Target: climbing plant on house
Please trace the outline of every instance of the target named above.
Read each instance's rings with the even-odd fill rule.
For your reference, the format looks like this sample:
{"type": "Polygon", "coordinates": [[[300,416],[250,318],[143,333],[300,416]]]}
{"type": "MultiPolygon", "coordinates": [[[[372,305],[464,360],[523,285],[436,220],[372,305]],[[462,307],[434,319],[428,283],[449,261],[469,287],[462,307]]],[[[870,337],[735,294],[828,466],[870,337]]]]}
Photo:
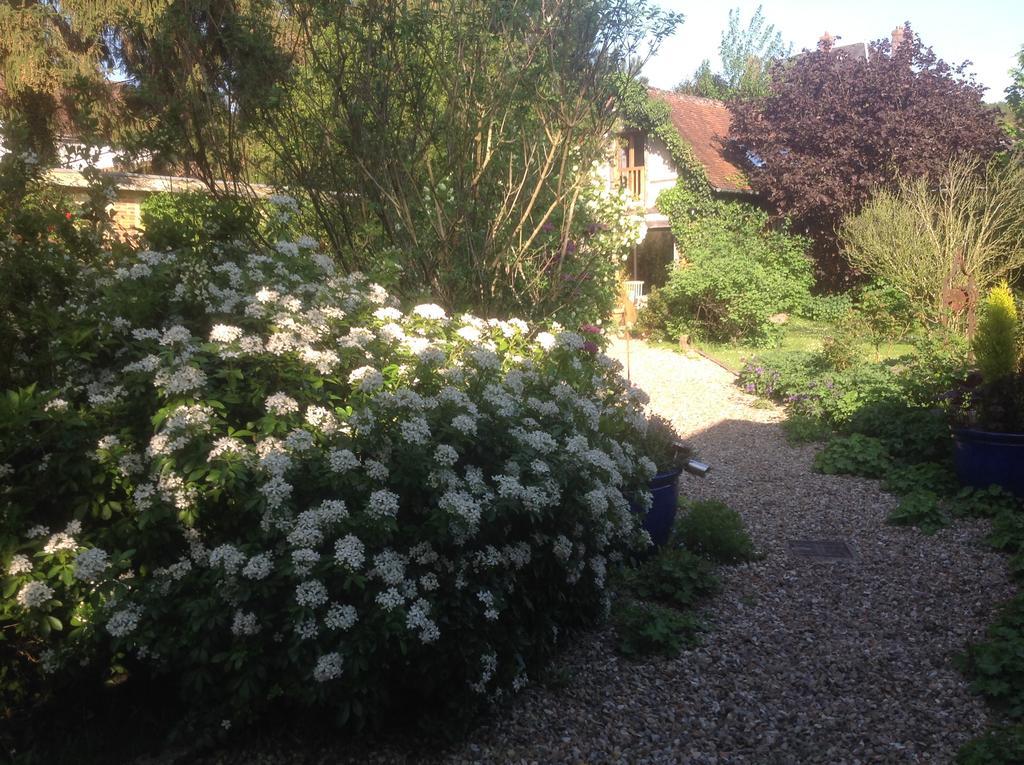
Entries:
{"type": "Polygon", "coordinates": [[[787,222],[772,225],[766,212],[750,202],[715,197],[702,164],[672,123],[668,104],[651,97],[641,83],[622,81],[620,110],[624,121],[663,142],[680,176],[674,187],[659,194],[656,206],[668,217],[681,258],[667,285],[651,294],[640,325],[651,335],[673,340],[678,334],[691,334],[708,339],[727,340],[744,338],[768,342],[776,332],[771,316],[798,309],[807,298],[812,281],[806,239],[790,234],[787,222]]]}

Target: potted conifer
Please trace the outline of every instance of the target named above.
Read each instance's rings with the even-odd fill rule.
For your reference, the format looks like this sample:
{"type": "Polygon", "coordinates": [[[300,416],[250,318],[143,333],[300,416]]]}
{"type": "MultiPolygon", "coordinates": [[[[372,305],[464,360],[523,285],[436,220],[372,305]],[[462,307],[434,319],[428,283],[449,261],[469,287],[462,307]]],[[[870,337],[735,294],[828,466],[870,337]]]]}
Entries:
{"type": "Polygon", "coordinates": [[[977,368],[952,396],[953,433],[955,448],[954,457],[958,477],[963,484],[984,489],[994,484],[1024,498],[1024,356],[1021,345],[1021,329],[1013,293],[1005,283],[991,289],[981,307],[978,325],[972,345],[977,368]]]}

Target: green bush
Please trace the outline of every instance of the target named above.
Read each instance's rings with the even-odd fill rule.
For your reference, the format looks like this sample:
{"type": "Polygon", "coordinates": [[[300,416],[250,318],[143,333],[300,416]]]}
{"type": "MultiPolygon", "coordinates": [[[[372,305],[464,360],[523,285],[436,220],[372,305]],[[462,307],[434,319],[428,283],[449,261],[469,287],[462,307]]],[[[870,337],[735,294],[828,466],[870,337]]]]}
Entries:
{"type": "Polygon", "coordinates": [[[625,586],[638,598],[681,609],[691,609],[702,599],[718,591],[720,583],[714,573],[713,566],[707,560],[684,549],[665,548],[637,567],[628,571],[625,576],[625,586]]]}
{"type": "Polygon", "coordinates": [[[995,511],[992,520],[991,530],[985,541],[997,551],[1015,554],[1024,552],[1024,513],[1018,508],[1011,508],[1003,507],[995,511]]]}
{"type": "Polygon", "coordinates": [[[840,371],[833,369],[820,354],[805,352],[767,352],[747,362],[737,377],[737,383],[748,393],[759,395],[785,405],[790,414],[798,414],[819,420],[823,425],[832,428],[841,428],[861,409],[877,402],[900,399],[902,395],[898,362],[886,362],[879,364],[862,364],[840,371]]]}
{"type": "Polygon", "coordinates": [[[931,491],[941,495],[955,494],[959,486],[951,466],[947,464],[927,462],[923,463],[895,465],[882,481],[881,489],[900,495],[905,495],[923,491],[931,491]]]}
{"type": "Polygon", "coordinates": [[[963,380],[967,372],[968,347],[966,339],[961,335],[940,331],[932,331],[914,338],[915,353],[897,360],[894,368],[901,397],[914,406],[926,408],[932,408],[963,380]]]}
{"type": "Polygon", "coordinates": [[[748,393],[780,403],[788,403],[789,398],[809,390],[817,379],[825,370],[818,355],[811,352],[793,352],[767,351],[747,361],[737,376],[737,383],[748,393]]]}
{"type": "Polygon", "coordinates": [[[877,355],[882,345],[901,341],[910,331],[918,321],[914,305],[904,292],[881,281],[871,283],[862,288],[857,300],[855,313],[857,322],[875,347],[877,355]]]}
{"type": "Polygon", "coordinates": [[[591,624],[605,613],[607,570],[644,538],[627,496],[650,506],[645,487],[656,469],[640,448],[646,418],[595,334],[531,332],[525,322],[454,317],[431,303],[403,311],[381,287],[358,275],[342,277],[310,241],[265,250],[225,243],[217,260],[192,248],[109,257],[110,271],[81,279],[66,331],[54,338],[62,363],[50,384],[0,396],[0,668],[0,718],[19,716],[69,683],[99,684],[113,674],[133,685],[155,679],[173,688],[203,725],[252,720],[280,708],[323,710],[337,721],[373,725],[397,705],[468,715],[500,690],[519,688],[569,626],[591,624]]]}
{"type": "Polygon", "coordinates": [[[830,325],[834,325],[846,317],[853,308],[854,302],[851,293],[838,293],[840,294],[818,295],[812,296],[805,301],[803,307],[799,310],[799,315],[810,320],[830,325]]]}
{"type": "Polygon", "coordinates": [[[666,295],[661,288],[652,288],[648,294],[644,306],[639,310],[635,327],[640,336],[661,341],[676,342],[681,334],[689,334],[689,330],[682,321],[673,315],[672,310],[666,295]]]}
{"type": "Polygon", "coordinates": [[[675,528],[675,540],[693,552],[715,562],[727,564],[754,561],[758,556],[740,515],[723,503],[713,500],[690,502],[686,514],[678,518],[675,528]]]}
{"type": "Polygon", "coordinates": [[[684,258],[672,273],[654,305],[647,309],[652,315],[642,319],[643,325],[662,337],[673,340],[683,331],[705,340],[724,341],[744,339],[752,342],[768,343],[777,335],[777,327],[769,318],[780,312],[797,312],[807,303],[813,278],[805,239],[769,228],[766,214],[754,208],[737,203],[721,205],[712,216],[694,221],[689,212],[690,200],[684,189],[666,191],[659,198],[659,205],[672,219],[673,231],[681,245],[684,258]]]}
{"type": "Polygon", "coordinates": [[[659,473],[682,469],[693,451],[682,444],[681,438],[670,421],[656,413],[648,416],[648,424],[643,439],[643,451],[655,464],[659,473]]]}
{"type": "MultiPolygon", "coordinates": [[[[893,455],[898,455],[901,462],[910,464],[930,462],[948,463],[952,456],[952,440],[946,415],[941,410],[918,408],[896,399],[886,399],[862,407],[856,411],[842,429],[847,434],[859,433],[882,440],[893,455]]],[[[946,472],[951,474],[951,467],[947,466],[946,472]]]]}
{"type": "Polygon", "coordinates": [[[19,155],[12,152],[0,156],[0,390],[28,385],[37,382],[48,385],[61,374],[60,365],[69,362],[87,340],[90,330],[82,327],[75,336],[69,332],[70,314],[79,299],[83,281],[93,277],[95,268],[102,266],[107,258],[100,245],[110,230],[106,209],[109,187],[97,173],[84,173],[89,181],[87,200],[79,204],[44,182],[40,166],[32,154],[19,155]],[[59,346],[53,341],[60,336],[63,341],[59,346]]]}
{"type": "Polygon", "coordinates": [[[261,219],[259,207],[249,201],[236,198],[220,198],[207,193],[195,192],[155,193],[141,203],[141,217],[146,239],[150,246],[157,250],[176,249],[231,242],[236,240],[247,241],[256,233],[261,219]]]}
{"type": "Polygon", "coordinates": [[[828,335],[823,339],[820,354],[823,361],[828,367],[839,372],[845,371],[864,361],[864,355],[860,347],[862,340],[862,324],[855,313],[851,312],[831,329],[828,335]]]}
{"type": "Polygon", "coordinates": [[[969,487],[963,488],[950,499],[951,511],[957,516],[991,518],[1005,512],[1012,513],[1018,510],[1024,510],[1021,506],[1021,500],[1000,487],[992,485],[984,489],[969,487]]]}
{"type": "Polygon", "coordinates": [[[893,465],[893,460],[884,443],[879,439],[859,434],[854,434],[850,436],[835,438],[820,452],[815,456],[814,467],[818,472],[829,474],[845,474],[873,478],[880,478],[886,475],[893,465]]]}
{"type": "Polygon", "coordinates": [[[615,647],[623,655],[634,659],[650,655],[675,656],[685,647],[696,645],[699,641],[699,633],[704,627],[692,613],[682,613],[673,609],[655,604],[632,601],[623,602],[618,601],[612,611],[612,620],[615,630],[615,647]]]}

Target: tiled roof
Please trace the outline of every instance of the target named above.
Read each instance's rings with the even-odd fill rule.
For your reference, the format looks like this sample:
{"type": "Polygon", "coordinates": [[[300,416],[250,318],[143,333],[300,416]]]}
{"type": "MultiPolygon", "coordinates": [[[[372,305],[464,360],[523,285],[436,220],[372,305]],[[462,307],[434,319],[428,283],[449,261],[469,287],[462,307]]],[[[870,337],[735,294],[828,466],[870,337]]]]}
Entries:
{"type": "Polygon", "coordinates": [[[710,184],[718,191],[749,193],[751,190],[739,168],[724,157],[724,142],[729,133],[730,115],[726,105],[720,101],[649,88],[650,97],[666,102],[671,110],[671,120],[683,139],[692,146],[694,153],[705,169],[710,184]]]}

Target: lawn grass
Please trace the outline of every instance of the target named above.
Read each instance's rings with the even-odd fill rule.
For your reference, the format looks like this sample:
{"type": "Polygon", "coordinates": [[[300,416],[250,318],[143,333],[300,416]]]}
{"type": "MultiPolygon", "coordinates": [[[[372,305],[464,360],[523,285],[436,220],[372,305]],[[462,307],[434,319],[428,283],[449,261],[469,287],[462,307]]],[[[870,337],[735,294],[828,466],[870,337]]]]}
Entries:
{"type": "MultiPolygon", "coordinates": [[[[700,342],[692,343],[695,347],[732,371],[738,371],[743,367],[745,360],[769,350],[787,352],[812,352],[820,349],[823,341],[832,331],[832,325],[799,317],[791,317],[784,327],[780,342],[775,346],[757,346],[739,343],[720,343],[700,342]]],[[[866,360],[881,360],[914,353],[914,346],[906,342],[886,344],[876,350],[873,344],[867,341],[861,345],[866,360]]],[[[677,346],[666,343],[661,345],[679,350],[677,346]]]]}

